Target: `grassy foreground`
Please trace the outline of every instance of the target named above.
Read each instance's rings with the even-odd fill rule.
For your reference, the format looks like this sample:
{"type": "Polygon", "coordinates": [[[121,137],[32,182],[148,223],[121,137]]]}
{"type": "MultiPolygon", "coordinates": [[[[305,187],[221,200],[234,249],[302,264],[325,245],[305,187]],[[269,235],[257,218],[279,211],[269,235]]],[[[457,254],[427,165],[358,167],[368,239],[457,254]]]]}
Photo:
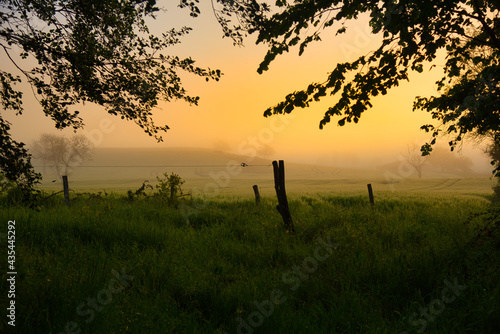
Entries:
{"type": "MultiPolygon", "coordinates": [[[[226,196],[191,205],[183,210],[168,207],[156,199],[129,201],[117,195],[82,197],[73,200],[68,209],[61,198],[54,197],[37,212],[24,207],[0,207],[2,253],[7,253],[6,222],[16,220],[16,327],[9,326],[5,314],[0,324],[0,332],[39,333],[376,333],[496,333],[500,326],[499,255],[500,239],[488,230],[478,233],[484,222],[477,217],[466,224],[472,214],[486,210],[490,203],[480,196],[384,193],[377,196],[375,207],[371,208],[365,195],[312,194],[289,196],[290,207],[296,224],[296,235],[285,234],[274,197],[264,198],[258,208],[250,198],[226,196]]],[[[7,261],[2,261],[1,282],[2,300],[8,290],[7,261]]],[[[8,304],[1,302],[4,314],[8,304]]]]}

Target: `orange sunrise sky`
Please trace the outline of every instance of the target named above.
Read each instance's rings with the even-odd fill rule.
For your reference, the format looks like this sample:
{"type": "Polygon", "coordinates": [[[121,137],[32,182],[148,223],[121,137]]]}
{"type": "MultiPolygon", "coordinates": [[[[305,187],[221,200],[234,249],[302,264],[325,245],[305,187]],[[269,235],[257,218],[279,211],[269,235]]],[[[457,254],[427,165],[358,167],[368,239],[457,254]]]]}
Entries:
{"type": "MultiPolygon", "coordinates": [[[[350,22],[346,35],[334,36],[334,29],[326,30],[322,36],[323,41],[311,44],[300,58],[296,49],[276,59],[268,71],[259,76],[256,70],[266,51],[266,45],[254,45],[255,36],[250,36],[244,41],[245,47],[235,47],[230,39],[222,38],[222,32],[211,10],[209,1],[199,4],[203,14],[197,18],[191,18],[187,10],[181,10],[172,5],[152,22],[153,31],[158,32],[185,25],[192,27],[193,31],[168,53],[184,57],[191,56],[199,66],[222,70],[224,74],[219,82],[206,82],[203,78],[183,75],[184,85],[190,94],[200,96],[199,106],[191,106],[182,102],[161,103],[153,116],[157,124],[166,124],[172,129],[163,135],[164,142],[160,143],[147,135],[136,125],[108,114],[100,107],[89,105],[79,108],[86,125],[84,132],[93,137],[97,147],[192,147],[213,148],[240,154],[248,154],[255,149],[263,158],[284,159],[314,164],[345,165],[347,161],[355,162],[372,161],[376,163],[395,161],[400,153],[404,153],[408,144],[421,144],[431,137],[419,128],[422,124],[433,123],[429,114],[421,111],[412,112],[412,104],[416,95],[429,96],[436,94],[435,83],[442,75],[440,64],[444,64],[444,57],[438,60],[431,71],[428,65],[423,74],[413,73],[409,80],[387,94],[373,99],[374,107],[363,114],[358,124],[348,124],[343,127],[337,126],[335,119],[321,131],[318,126],[324,112],[337,98],[333,97],[312,104],[309,108],[295,110],[292,115],[263,118],[265,109],[279,102],[290,92],[306,88],[309,83],[326,80],[328,74],[338,62],[350,61],[377,48],[380,40],[379,36],[369,34],[366,16],[350,22]]],[[[62,133],[55,129],[53,121],[44,116],[29,89],[25,86],[25,112],[20,116],[7,115],[7,119],[12,122],[12,133],[15,140],[30,143],[43,133],[62,133]]],[[[488,160],[481,152],[481,148],[465,145],[462,151],[476,162],[476,169],[489,170],[488,160]]],[[[3,52],[0,59],[5,64],[8,60],[3,52]]],[[[72,130],[63,130],[64,134],[71,135],[72,130]]],[[[447,140],[442,138],[441,143],[446,145],[447,140]]]]}

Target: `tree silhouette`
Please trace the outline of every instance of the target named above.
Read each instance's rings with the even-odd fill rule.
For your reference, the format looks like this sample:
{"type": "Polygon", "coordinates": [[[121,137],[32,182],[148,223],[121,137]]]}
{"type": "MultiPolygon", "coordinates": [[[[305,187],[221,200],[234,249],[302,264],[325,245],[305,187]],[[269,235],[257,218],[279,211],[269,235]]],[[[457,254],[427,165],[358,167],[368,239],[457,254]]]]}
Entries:
{"type": "Polygon", "coordinates": [[[82,162],[90,157],[94,147],[91,141],[85,136],[80,134],[76,134],[69,138],[61,135],[42,134],[39,139],[34,142],[32,147],[33,157],[40,160],[45,166],[53,167],[60,179],[63,175],[69,175],[71,168],[82,162]]]}
{"type": "MultiPolygon", "coordinates": [[[[21,114],[23,110],[23,93],[16,85],[23,81],[28,83],[46,115],[54,120],[56,128],[82,128],[84,124],[78,109],[85,103],[92,103],[103,107],[106,112],[134,122],[148,134],[161,141],[161,133],[169,130],[167,125],[156,126],[152,117],[152,111],[160,101],[182,100],[194,105],[198,104],[198,97],[187,94],[178,72],[185,72],[211,80],[219,80],[221,71],[196,66],[194,60],[167,54],[166,49],[179,43],[191,29],[187,27],[168,29],[158,36],[151,33],[146,20],[155,19],[160,10],[155,0],[42,0],[22,1],[1,1],[0,6],[0,48],[16,71],[11,73],[7,69],[9,64],[2,64],[0,68],[0,102],[5,111],[21,114]],[[26,64],[36,64],[29,69],[26,64]]],[[[23,143],[13,140],[10,134],[10,123],[0,116],[0,169],[6,177],[29,190],[40,179],[40,175],[34,172],[29,155],[23,143]]],[[[190,14],[196,17],[196,10],[191,8],[190,14]]],[[[180,7],[187,7],[184,0],[180,7]]]]}
{"type": "Polygon", "coordinates": [[[418,178],[422,178],[422,170],[423,166],[426,162],[426,157],[421,155],[423,154],[422,153],[419,146],[415,144],[412,144],[407,146],[407,152],[403,155],[405,159],[415,170],[417,174],[418,178]]]}
{"type": "MultiPolygon", "coordinates": [[[[500,2],[484,0],[383,0],[321,1],[299,0],[292,1],[280,0],[273,6],[251,0],[234,0],[222,5],[220,22],[236,34],[236,42],[240,31],[257,34],[257,43],[268,44],[268,51],[258,68],[259,73],[268,70],[271,63],[280,55],[297,46],[300,56],[310,43],[321,41],[321,32],[326,29],[334,29],[338,35],[347,32],[347,22],[356,19],[362,14],[368,14],[371,33],[378,35],[383,39],[377,49],[352,61],[336,64],[324,80],[309,84],[305,89],[289,93],[283,101],[264,111],[265,117],[275,114],[291,113],[295,108],[304,108],[328,95],[339,95],[337,102],[326,110],[319,124],[320,129],[336,118],[339,127],[351,122],[357,123],[363,113],[372,106],[371,99],[376,96],[387,94],[388,90],[409,79],[409,71],[423,72],[425,64],[433,68],[432,63],[441,52],[445,52],[444,76],[437,84],[439,95],[431,97],[417,97],[414,104],[414,110],[422,109],[431,113],[437,124],[425,124],[421,128],[432,133],[432,140],[422,147],[423,154],[428,154],[436,142],[436,138],[442,134],[453,136],[449,143],[452,149],[469,133],[485,134],[491,131],[500,133],[500,2]]],[[[336,43],[326,40],[322,43],[336,43]]],[[[500,135],[496,140],[500,142],[500,135]]]]}
{"type": "Polygon", "coordinates": [[[473,174],[472,168],[473,164],[472,160],[468,157],[458,155],[458,153],[452,152],[441,145],[434,148],[433,152],[430,156],[426,157],[429,166],[437,168],[441,171],[446,172],[456,173],[460,174],[464,176],[473,174]]]}

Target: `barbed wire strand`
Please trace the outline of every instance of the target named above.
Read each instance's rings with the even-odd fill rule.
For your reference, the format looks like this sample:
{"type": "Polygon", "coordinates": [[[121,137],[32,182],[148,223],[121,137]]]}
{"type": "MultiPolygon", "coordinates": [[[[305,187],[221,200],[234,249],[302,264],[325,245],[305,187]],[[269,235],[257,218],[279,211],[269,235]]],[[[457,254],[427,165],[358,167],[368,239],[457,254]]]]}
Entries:
{"type": "MultiPolygon", "coordinates": [[[[119,166],[109,165],[105,165],[103,166],[70,166],[70,168],[197,168],[220,167],[227,167],[227,165],[189,165],[161,166],[119,166]]],[[[244,164],[246,165],[241,165],[239,166],[246,167],[263,167],[261,166],[267,167],[272,166],[272,164],[264,165],[250,165],[244,164]]],[[[36,168],[55,168],[55,166],[33,166],[36,168]]]]}

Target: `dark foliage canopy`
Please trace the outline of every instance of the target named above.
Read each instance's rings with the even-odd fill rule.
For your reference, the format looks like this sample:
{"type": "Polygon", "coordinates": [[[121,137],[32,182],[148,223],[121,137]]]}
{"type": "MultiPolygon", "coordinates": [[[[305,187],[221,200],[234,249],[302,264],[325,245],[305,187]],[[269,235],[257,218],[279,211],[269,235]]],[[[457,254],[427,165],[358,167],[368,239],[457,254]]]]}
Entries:
{"type": "MultiPolygon", "coordinates": [[[[328,95],[335,95],[339,97],[336,103],[327,109],[319,125],[321,129],[334,118],[340,126],[350,122],[357,123],[363,112],[372,106],[371,99],[380,94],[384,95],[403,80],[408,80],[410,71],[423,72],[425,64],[431,66],[440,51],[445,53],[444,76],[437,84],[439,95],[430,97],[416,97],[413,108],[431,112],[436,124],[426,124],[421,128],[432,134],[432,140],[422,147],[423,154],[428,154],[439,136],[445,134],[452,137],[449,143],[452,149],[468,134],[483,135],[493,132],[500,143],[500,2],[496,0],[398,0],[315,0],[275,1],[273,6],[251,0],[229,1],[221,23],[235,32],[244,31],[257,34],[257,43],[264,43],[269,46],[267,54],[258,68],[259,74],[267,70],[274,59],[296,46],[300,55],[310,43],[321,40],[321,33],[326,29],[335,29],[337,35],[346,32],[349,20],[355,20],[362,14],[369,15],[369,25],[372,33],[382,36],[382,42],[375,50],[349,62],[335,64],[325,81],[309,84],[305,89],[291,93],[281,102],[265,111],[264,116],[288,113],[299,107],[304,108],[328,95]],[[235,24],[228,23],[232,17],[235,24]]],[[[327,40],[322,43],[335,43],[327,40]]]]}
{"type": "MultiPolygon", "coordinates": [[[[151,110],[161,101],[182,100],[197,105],[199,97],[188,95],[182,85],[178,72],[187,72],[211,80],[218,80],[221,75],[220,71],[197,67],[193,59],[174,56],[165,53],[167,48],[178,43],[191,29],[187,27],[167,30],[159,36],[151,33],[146,21],[156,16],[160,9],[154,0],[0,0],[0,51],[11,61],[0,66],[0,102],[3,108],[2,114],[10,112],[19,114],[23,112],[23,93],[18,84],[23,81],[29,83],[45,114],[54,120],[56,128],[80,128],[84,125],[78,109],[84,103],[93,103],[104,107],[108,113],[135,122],[148,134],[161,141],[161,133],[167,130],[168,126],[158,126],[153,122],[151,110]],[[35,65],[26,69],[27,62],[35,65]]],[[[23,143],[13,140],[10,134],[10,123],[0,115],[0,169],[5,176],[20,185],[32,185],[41,178],[32,168],[29,155],[23,143]]],[[[182,1],[180,7],[189,7],[187,1],[182,1]]],[[[196,10],[191,7],[190,14],[196,17],[196,10]]]]}

